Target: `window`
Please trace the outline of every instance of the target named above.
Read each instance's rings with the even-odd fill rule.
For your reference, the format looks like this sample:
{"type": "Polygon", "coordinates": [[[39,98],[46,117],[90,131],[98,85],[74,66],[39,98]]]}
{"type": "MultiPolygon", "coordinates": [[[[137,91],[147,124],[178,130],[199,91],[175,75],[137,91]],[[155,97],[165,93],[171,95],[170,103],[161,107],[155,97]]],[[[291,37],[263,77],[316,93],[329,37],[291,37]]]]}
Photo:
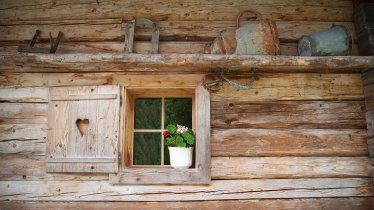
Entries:
{"type": "Polygon", "coordinates": [[[202,75],[179,75],[177,76],[169,76],[166,81],[163,76],[147,76],[140,79],[144,82],[138,81],[136,77],[130,78],[118,79],[118,84],[123,85],[122,94],[124,103],[121,124],[123,134],[120,141],[121,143],[120,150],[121,157],[119,173],[109,176],[112,184],[206,184],[210,182],[210,104],[209,92],[204,89],[200,84],[202,75]],[[183,170],[174,169],[169,166],[168,150],[164,145],[164,141],[162,132],[169,123],[175,123],[177,122],[186,125],[194,130],[196,137],[196,143],[194,151],[194,163],[191,168],[183,170]]]}
{"type": "Polygon", "coordinates": [[[202,75],[122,75],[113,78],[113,85],[69,87],[56,87],[50,88],[49,97],[48,134],[46,168],[46,172],[97,173],[110,173],[110,183],[117,184],[204,184],[210,183],[210,103],[209,92],[202,87],[201,83],[202,75]],[[169,166],[168,151],[164,145],[164,140],[161,134],[169,123],[180,123],[192,128],[196,136],[196,143],[194,151],[194,165],[188,169],[174,169],[169,166]]]}
{"type": "Polygon", "coordinates": [[[162,134],[165,130],[167,125],[171,123],[175,124],[178,123],[193,128],[192,124],[193,113],[192,115],[193,97],[186,96],[174,97],[167,97],[167,94],[153,97],[145,97],[139,96],[133,101],[134,105],[134,116],[127,120],[133,120],[132,139],[131,141],[132,145],[131,166],[161,166],[159,167],[171,165],[170,164],[168,149],[165,144],[163,135],[162,134]]]}

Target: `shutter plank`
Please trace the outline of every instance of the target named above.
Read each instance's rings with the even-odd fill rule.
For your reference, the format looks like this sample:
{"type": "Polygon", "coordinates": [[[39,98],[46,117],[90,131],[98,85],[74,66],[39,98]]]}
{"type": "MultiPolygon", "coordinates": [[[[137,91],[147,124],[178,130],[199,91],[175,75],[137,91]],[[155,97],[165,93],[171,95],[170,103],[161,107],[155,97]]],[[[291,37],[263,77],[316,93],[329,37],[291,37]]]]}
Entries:
{"type": "Polygon", "coordinates": [[[46,172],[72,172],[103,173],[113,173],[118,171],[118,156],[119,116],[119,98],[120,92],[118,86],[109,86],[58,87],[50,89],[49,107],[49,127],[47,145],[46,172]],[[88,121],[88,127],[80,131],[77,121],[88,121]]]}

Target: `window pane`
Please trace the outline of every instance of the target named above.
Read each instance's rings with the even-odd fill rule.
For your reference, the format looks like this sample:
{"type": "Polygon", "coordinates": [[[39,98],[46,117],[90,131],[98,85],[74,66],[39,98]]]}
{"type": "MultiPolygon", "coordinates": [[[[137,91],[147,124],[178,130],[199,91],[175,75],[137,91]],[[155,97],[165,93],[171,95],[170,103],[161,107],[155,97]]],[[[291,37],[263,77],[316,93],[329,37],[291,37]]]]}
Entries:
{"type": "Polygon", "coordinates": [[[168,147],[165,145],[164,146],[164,165],[170,165],[170,159],[168,147]]]}
{"type": "Polygon", "coordinates": [[[165,98],[165,127],[170,124],[178,124],[186,126],[189,128],[192,128],[192,99],[190,98],[165,98]]]}
{"type": "Polygon", "coordinates": [[[161,119],[162,99],[160,98],[137,98],[135,102],[135,129],[160,129],[161,127],[161,119]]]}
{"type": "Polygon", "coordinates": [[[161,132],[135,132],[134,135],[134,160],[133,164],[136,165],[161,165],[161,132]]]}

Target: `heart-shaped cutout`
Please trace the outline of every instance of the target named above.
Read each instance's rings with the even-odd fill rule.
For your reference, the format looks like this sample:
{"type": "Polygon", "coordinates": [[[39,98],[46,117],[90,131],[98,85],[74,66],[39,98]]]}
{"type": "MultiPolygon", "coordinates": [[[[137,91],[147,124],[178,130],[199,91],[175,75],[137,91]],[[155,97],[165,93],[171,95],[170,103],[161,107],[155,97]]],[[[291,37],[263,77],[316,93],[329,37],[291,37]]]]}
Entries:
{"type": "Polygon", "coordinates": [[[83,119],[77,119],[76,122],[77,127],[81,135],[82,136],[86,134],[87,129],[89,125],[89,120],[87,119],[81,120],[83,119]]]}

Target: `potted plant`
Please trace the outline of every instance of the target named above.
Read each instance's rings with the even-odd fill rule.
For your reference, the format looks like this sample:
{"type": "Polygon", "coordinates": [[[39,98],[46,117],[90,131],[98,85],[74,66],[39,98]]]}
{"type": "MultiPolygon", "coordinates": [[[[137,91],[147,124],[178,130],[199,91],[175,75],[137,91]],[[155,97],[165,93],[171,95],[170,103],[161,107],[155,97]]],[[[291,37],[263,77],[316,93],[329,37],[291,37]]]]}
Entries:
{"type": "Polygon", "coordinates": [[[173,168],[184,169],[190,168],[192,164],[193,148],[195,141],[195,137],[193,131],[185,126],[171,124],[166,127],[167,130],[162,133],[166,141],[165,142],[168,147],[170,156],[170,163],[173,168]]]}

